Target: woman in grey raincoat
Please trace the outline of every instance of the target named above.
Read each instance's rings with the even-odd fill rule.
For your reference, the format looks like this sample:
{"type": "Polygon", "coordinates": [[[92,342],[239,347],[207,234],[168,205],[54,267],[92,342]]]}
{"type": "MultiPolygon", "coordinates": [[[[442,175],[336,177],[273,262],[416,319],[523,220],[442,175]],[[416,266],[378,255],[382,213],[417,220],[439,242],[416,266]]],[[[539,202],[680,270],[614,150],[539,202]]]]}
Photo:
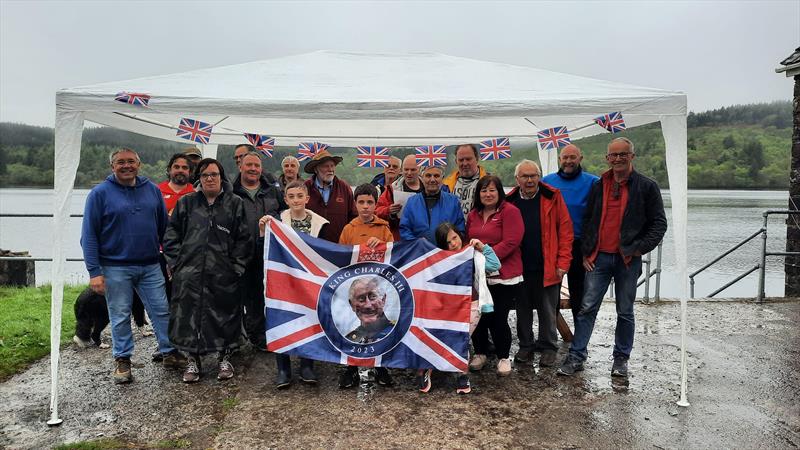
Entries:
{"type": "Polygon", "coordinates": [[[188,354],[188,361],[182,380],[189,384],[200,380],[200,356],[209,353],[218,353],[219,372],[217,378],[222,381],[233,377],[234,369],[229,359],[230,353],[237,345],[241,330],[241,301],[238,292],[239,281],[252,254],[254,238],[249,229],[242,200],[233,193],[233,188],[225,176],[223,166],[214,159],[206,158],[199,162],[196,171],[200,184],[198,191],[181,197],[173,212],[163,242],[163,249],[172,277],[173,294],[170,306],[169,336],[174,347],[188,354]]]}

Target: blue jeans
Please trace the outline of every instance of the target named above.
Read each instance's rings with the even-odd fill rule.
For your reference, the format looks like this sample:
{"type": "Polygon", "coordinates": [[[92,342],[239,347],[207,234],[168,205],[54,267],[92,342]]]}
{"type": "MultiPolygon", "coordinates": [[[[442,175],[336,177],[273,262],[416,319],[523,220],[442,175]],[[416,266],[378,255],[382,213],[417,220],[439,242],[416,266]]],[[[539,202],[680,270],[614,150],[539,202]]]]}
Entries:
{"type": "Polygon", "coordinates": [[[587,359],[587,347],[593,331],[597,314],[605,294],[613,277],[615,284],[615,296],[617,317],[613,355],[629,358],[633,345],[635,329],[634,312],[634,303],[637,287],[637,282],[641,272],[641,257],[633,257],[628,267],[626,267],[621,254],[600,253],[596,256],[594,271],[586,272],[585,278],[584,293],[579,312],[575,320],[575,331],[569,354],[583,361],[587,359]]]}
{"type": "Polygon", "coordinates": [[[141,299],[152,324],[158,343],[160,353],[170,353],[173,349],[168,337],[169,311],[165,288],[165,283],[159,263],[149,265],[139,266],[102,266],[105,281],[106,297],[111,325],[112,343],[112,353],[114,358],[123,357],[129,358],[133,354],[134,345],[131,324],[132,293],[134,288],[141,299]]]}

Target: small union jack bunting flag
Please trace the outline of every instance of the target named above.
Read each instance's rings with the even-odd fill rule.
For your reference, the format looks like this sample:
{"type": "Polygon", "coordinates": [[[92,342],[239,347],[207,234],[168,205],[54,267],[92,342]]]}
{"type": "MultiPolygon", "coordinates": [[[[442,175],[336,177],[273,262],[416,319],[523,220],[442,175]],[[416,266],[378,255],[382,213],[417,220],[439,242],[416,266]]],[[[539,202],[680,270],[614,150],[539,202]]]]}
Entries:
{"type": "Polygon", "coordinates": [[[479,147],[479,151],[482,161],[503,159],[511,157],[511,153],[509,141],[509,138],[505,137],[501,137],[481,142],[479,147]]]}
{"type": "Polygon", "coordinates": [[[357,167],[387,167],[389,162],[388,147],[357,146],[357,167]]]}
{"type": "Polygon", "coordinates": [[[209,142],[212,130],[212,125],[201,121],[186,118],[182,118],[177,131],[177,136],[197,143],[208,144],[209,142]]]}
{"type": "Polygon", "coordinates": [[[328,149],[328,145],[323,143],[317,142],[303,142],[298,145],[298,153],[297,157],[299,161],[303,161],[311,159],[317,152],[328,149]]]}
{"type": "Polygon", "coordinates": [[[538,142],[543,150],[557,150],[570,144],[570,138],[566,126],[561,126],[538,131],[538,142]]]}
{"type": "Polygon", "coordinates": [[[272,157],[273,156],[272,152],[274,148],[275,139],[265,135],[245,133],[244,135],[249,142],[258,150],[263,154],[268,157],[272,157]]]}
{"type": "Polygon", "coordinates": [[[610,113],[596,117],[594,120],[597,124],[606,129],[611,133],[615,133],[623,131],[626,129],[626,126],[621,112],[612,112],[610,113]]]}
{"type": "Polygon", "coordinates": [[[422,146],[416,147],[415,159],[418,166],[423,167],[442,166],[446,166],[447,162],[447,156],[445,151],[446,147],[445,145],[428,145],[426,146],[422,146]]]}
{"type": "Polygon", "coordinates": [[[123,103],[127,103],[136,106],[147,107],[151,96],[147,94],[140,93],[136,93],[120,92],[115,96],[115,100],[123,103]]]}

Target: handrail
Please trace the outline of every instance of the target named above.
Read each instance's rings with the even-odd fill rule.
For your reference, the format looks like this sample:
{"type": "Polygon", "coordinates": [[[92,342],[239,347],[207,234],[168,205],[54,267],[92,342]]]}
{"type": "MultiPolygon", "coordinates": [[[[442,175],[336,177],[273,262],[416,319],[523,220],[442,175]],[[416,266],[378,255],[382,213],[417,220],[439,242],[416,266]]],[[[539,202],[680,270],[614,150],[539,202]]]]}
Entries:
{"type": "Polygon", "coordinates": [[[690,298],[694,298],[695,290],[695,277],[725,257],[760,235],[762,239],[760,262],[723,286],[708,295],[708,297],[713,297],[724,290],[741,280],[753,272],[759,269],[759,276],[758,289],[756,297],[756,302],[760,303],[764,301],[765,295],[766,256],[800,256],[800,252],[767,252],[767,244],[769,216],[777,214],[796,215],[800,215],[800,210],[765,210],[762,214],[763,220],[763,224],[761,228],[728,250],[724,252],[705,265],[693,272],[689,275],[690,287],[690,298]]]}

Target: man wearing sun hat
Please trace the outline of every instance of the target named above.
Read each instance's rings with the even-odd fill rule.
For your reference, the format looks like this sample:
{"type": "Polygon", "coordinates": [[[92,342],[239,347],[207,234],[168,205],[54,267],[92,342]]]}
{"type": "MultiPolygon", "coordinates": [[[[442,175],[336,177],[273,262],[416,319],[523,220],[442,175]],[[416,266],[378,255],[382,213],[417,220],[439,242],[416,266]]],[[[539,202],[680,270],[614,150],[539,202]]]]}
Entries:
{"type": "Polygon", "coordinates": [[[328,150],[321,150],[305,165],[304,172],[313,176],[305,182],[309,192],[309,200],[307,208],[327,219],[329,223],[322,231],[319,237],[337,244],[342,231],[349,222],[358,215],[355,205],[352,190],[349,184],[335,176],[335,166],[342,162],[342,157],[332,155],[328,150]]]}

